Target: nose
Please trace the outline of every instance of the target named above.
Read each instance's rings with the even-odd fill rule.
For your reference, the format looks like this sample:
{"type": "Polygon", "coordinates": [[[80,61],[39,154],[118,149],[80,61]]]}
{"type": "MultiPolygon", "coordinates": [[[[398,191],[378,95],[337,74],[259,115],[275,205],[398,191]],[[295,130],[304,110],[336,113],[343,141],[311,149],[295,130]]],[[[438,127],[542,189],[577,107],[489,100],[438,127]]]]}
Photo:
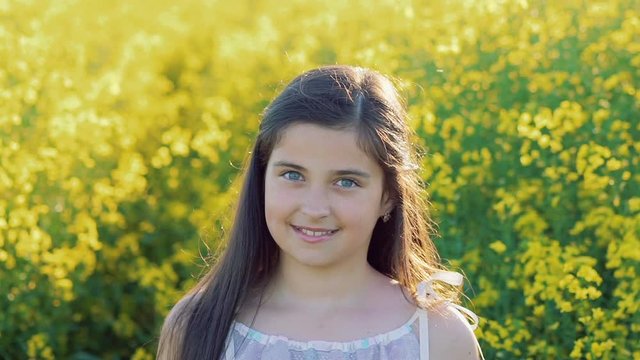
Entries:
{"type": "Polygon", "coordinates": [[[330,199],[327,190],[320,186],[315,186],[307,189],[303,197],[301,204],[301,210],[303,214],[313,219],[320,219],[329,216],[331,212],[330,199]]]}

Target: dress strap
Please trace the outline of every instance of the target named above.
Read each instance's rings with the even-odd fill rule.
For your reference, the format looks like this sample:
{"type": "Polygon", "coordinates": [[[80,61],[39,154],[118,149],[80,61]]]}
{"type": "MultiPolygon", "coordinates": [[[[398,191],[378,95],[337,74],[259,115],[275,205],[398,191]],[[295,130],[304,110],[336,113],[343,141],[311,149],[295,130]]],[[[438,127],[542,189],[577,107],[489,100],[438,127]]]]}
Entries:
{"type": "MultiPolygon", "coordinates": [[[[419,283],[417,291],[419,299],[424,300],[431,297],[438,299],[439,297],[432,287],[433,281],[442,281],[455,286],[461,286],[463,283],[463,277],[459,272],[444,271],[437,272],[432,275],[430,280],[419,283]]],[[[474,330],[478,327],[478,316],[470,310],[459,305],[448,302],[446,303],[453,307],[469,320],[472,320],[470,327],[474,330]]]]}
{"type": "MultiPolygon", "coordinates": [[[[440,298],[433,288],[433,281],[441,281],[456,286],[461,286],[463,283],[463,277],[459,272],[442,271],[432,274],[430,280],[419,283],[417,289],[418,299],[423,301],[429,298],[439,299],[440,298]]],[[[420,360],[428,360],[429,356],[428,321],[428,311],[419,309],[420,349],[420,360]]],[[[446,301],[447,304],[455,309],[471,323],[467,325],[473,330],[477,328],[479,320],[477,315],[470,310],[457,304],[446,301]]],[[[476,345],[481,358],[484,359],[480,346],[476,338],[476,345]]]]}
{"type": "MultiPolygon", "coordinates": [[[[419,283],[417,290],[418,299],[423,301],[430,297],[439,298],[432,286],[433,281],[442,281],[457,286],[462,285],[462,275],[456,272],[437,272],[432,275],[430,280],[419,283]]],[[[419,327],[420,335],[419,333],[420,343],[420,360],[429,360],[429,348],[428,325],[428,311],[421,309],[419,311],[419,327]]]]}
{"type": "Polygon", "coordinates": [[[419,309],[419,336],[420,356],[420,360],[429,360],[429,349],[428,326],[428,315],[427,311],[423,309],[419,309]]]}

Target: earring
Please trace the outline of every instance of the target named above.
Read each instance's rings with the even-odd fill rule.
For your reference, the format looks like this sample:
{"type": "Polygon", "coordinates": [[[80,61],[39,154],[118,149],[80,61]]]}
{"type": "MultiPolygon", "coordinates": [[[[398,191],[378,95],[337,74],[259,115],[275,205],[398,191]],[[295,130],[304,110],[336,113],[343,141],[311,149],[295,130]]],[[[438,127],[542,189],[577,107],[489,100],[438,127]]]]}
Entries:
{"type": "Polygon", "coordinates": [[[386,212],[383,216],[382,218],[383,222],[387,222],[390,218],[390,212],[386,212]]]}

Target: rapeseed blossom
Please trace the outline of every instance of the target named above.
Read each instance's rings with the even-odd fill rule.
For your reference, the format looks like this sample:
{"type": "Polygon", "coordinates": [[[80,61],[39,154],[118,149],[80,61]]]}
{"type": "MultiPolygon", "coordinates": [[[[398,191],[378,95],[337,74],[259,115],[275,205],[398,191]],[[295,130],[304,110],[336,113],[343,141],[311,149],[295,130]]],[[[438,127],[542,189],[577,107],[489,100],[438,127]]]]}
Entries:
{"type": "Polygon", "coordinates": [[[229,224],[229,214],[238,191],[237,175],[258,125],[259,114],[286,79],[320,64],[349,63],[372,67],[392,75],[405,97],[417,147],[421,149],[424,178],[440,233],[435,239],[445,262],[464,271],[471,286],[466,293],[481,318],[478,336],[487,358],[640,359],[640,229],[640,128],[638,106],[640,99],[640,5],[637,0],[543,2],[530,0],[480,1],[363,1],[217,2],[205,0],[167,1],[0,1],[0,294],[0,357],[53,359],[77,356],[153,358],[153,339],[165,314],[205,265],[200,257],[213,257],[229,224]]]}

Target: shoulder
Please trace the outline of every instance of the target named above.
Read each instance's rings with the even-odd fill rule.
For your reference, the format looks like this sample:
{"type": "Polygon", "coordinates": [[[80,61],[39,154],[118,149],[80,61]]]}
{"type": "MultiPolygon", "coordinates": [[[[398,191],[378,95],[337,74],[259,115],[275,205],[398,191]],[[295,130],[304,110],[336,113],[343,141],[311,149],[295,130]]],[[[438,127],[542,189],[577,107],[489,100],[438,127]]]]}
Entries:
{"type": "Polygon", "coordinates": [[[181,358],[179,355],[181,350],[184,334],[189,318],[189,310],[196,299],[197,295],[191,294],[187,294],[173,307],[165,319],[161,331],[157,355],[157,359],[168,360],[181,358]]]}
{"type": "Polygon", "coordinates": [[[472,328],[465,317],[454,307],[450,304],[446,303],[442,303],[428,310],[429,338],[430,352],[431,358],[436,360],[441,359],[462,360],[479,359],[480,357],[478,350],[477,340],[472,328]]]}

